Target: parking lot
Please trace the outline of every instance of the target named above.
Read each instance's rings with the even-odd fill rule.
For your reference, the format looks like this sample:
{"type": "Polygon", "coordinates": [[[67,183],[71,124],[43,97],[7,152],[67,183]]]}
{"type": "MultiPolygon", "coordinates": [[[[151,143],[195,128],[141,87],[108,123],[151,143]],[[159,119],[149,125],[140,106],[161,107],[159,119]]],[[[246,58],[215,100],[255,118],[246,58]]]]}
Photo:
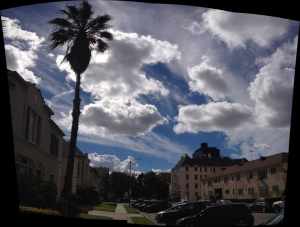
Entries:
{"type": "MultiPolygon", "coordinates": [[[[260,225],[265,223],[269,220],[275,216],[276,216],[276,213],[266,213],[253,211],[252,213],[254,220],[254,226],[260,225]]],[[[154,223],[154,224],[159,225],[164,225],[166,224],[158,223],[157,224],[156,216],[158,212],[149,212],[144,210],[138,209],[141,214],[146,217],[154,223]]],[[[190,214],[189,215],[185,214],[185,216],[189,216],[190,214]]],[[[234,211],[233,213],[235,213],[234,211]]]]}

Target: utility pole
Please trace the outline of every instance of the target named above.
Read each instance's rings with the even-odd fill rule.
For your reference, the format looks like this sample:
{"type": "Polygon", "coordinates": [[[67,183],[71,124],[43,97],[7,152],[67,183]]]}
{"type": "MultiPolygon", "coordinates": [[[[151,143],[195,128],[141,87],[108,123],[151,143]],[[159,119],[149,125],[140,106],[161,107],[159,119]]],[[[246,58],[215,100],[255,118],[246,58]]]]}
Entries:
{"type": "Polygon", "coordinates": [[[131,207],[131,171],[132,165],[131,164],[131,160],[130,158],[129,165],[129,190],[128,194],[129,202],[129,207],[131,207]]]}

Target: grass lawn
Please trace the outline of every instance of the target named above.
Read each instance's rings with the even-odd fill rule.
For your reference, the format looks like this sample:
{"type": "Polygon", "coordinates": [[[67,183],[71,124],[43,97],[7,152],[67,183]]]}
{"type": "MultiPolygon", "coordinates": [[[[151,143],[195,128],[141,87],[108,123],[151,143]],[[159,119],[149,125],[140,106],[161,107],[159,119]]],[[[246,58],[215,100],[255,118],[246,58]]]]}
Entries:
{"type": "Polygon", "coordinates": [[[57,210],[47,209],[38,208],[25,206],[21,206],[19,208],[21,213],[22,212],[28,212],[42,214],[50,215],[54,215],[61,216],[61,215],[57,210]]]}
{"type": "Polygon", "coordinates": [[[116,207],[116,203],[106,202],[104,202],[94,207],[95,210],[102,211],[115,212],[116,207]]]}
{"type": "Polygon", "coordinates": [[[91,215],[85,213],[81,213],[79,216],[80,218],[91,219],[107,220],[112,220],[112,218],[110,217],[105,216],[91,215]]]}
{"type": "Polygon", "coordinates": [[[127,212],[130,213],[138,213],[140,212],[136,209],[131,207],[128,206],[130,205],[125,204],[124,206],[127,212]]]}
{"type": "Polygon", "coordinates": [[[148,225],[146,224],[150,225],[154,225],[154,223],[148,219],[144,217],[131,217],[132,220],[134,224],[143,224],[148,225]]]}

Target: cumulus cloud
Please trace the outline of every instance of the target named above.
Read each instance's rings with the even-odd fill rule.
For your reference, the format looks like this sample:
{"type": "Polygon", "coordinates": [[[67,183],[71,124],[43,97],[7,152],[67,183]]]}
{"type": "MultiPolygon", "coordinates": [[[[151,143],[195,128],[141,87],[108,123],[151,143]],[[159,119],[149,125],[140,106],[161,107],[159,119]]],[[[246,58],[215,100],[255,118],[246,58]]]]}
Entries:
{"type": "MultiPolygon", "coordinates": [[[[89,67],[82,77],[82,87],[85,91],[90,92],[96,97],[123,97],[134,98],[142,94],[157,93],[164,95],[168,95],[169,91],[165,88],[161,82],[152,78],[147,78],[145,74],[142,70],[142,65],[161,62],[168,63],[181,57],[180,53],[177,46],[165,41],[157,40],[149,36],[141,36],[135,33],[126,33],[119,31],[112,30],[115,40],[109,43],[110,49],[104,53],[99,53],[93,52],[91,63],[89,67]]],[[[75,76],[67,63],[59,64],[64,56],[58,56],[57,61],[58,67],[62,70],[67,71],[70,79],[75,80],[75,76]]]]}
{"type": "Polygon", "coordinates": [[[8,69],[16,71],[26,80],[37,84],[40,82],[40,78],[33,73],[32,68],[35,67],[36,61],[38,57],[37,54],[38,49],[43,41],[44,41],[44,37],[39,37],[36,33],[22,29],[18,20],[6,17],[1,17],[5,22],[4,38],[6,39],[5,45],[5,49],[6,61],[8,69]],[[7,40],[11,42],[7,45],[7,40]]]}
{"type": "Polygon", "coordinates": [[[223,102],[211,102],[207,104],[199,105],[191,105],[183,106],[179,107],[179,113],[177,119],[177,123],[174,128],[175,133],[193,132],[191,133],[203,132],[226,131],[235,129],[243,126],[247,123],[252,121],[252,111],[250,107],[237,103],[230,103],[225,101],[223,102]]]}
{"type": "Polygon", "coordinates": [[[115,134],[120,134],[136,136],[136,135],[143,134],[149,131],[157,125],[165,123],[167,119],[161,116],[159,112],[155,106],[147,104],[141,104],[134,100],[115,99],[103,98],[103,99],[94,103],[85,106],[82,112],[81,123],[89,130],[92,128],[100,128],[105,129],[105,132],[115,134]]]}
{"type": "Polygon", "coordinates": [[[207,61],[203,61],[201,64],[188,68],[188,72],[190,81],[189,82],[189,86],[192,91],[201,93],[208,96],[216,100],[225,98],[226,94],[228,93],[228,89],[229,89],[224,76],[222,70],[216,68],[208,64],[207,61]]]}
{"type": "Polygon", "coordinates": [[[155,173],[167,173],[171,172],[171,169],[161,170],[163,169],[152,169],[151,171],[155,173]]]}
{"type": "Polygon", "coordinates": [[[122,172],[129,173],[130,171],[130,161],[131,163],[132,172],[135,172],[138,167],[138,164],[134,157],[130,156],[129,155],[126,159],[122,160],[115,155],[103,154],[94,153],[90,153],[89,152],[88,157],[90,161],[90,166],[95,167],[104,167],[109,168],[110,173],[111,172],[122,172]]]}
{"type": "Polygon", "coordinates": [[[202,20],[201,24],[204,28],[206,30],[212,34],[212,35],[226,43],[228,47],[232,48],[241,47],[245,48],[248,41],[251,41],[261,47],[268,47],[274,41],[281,37],[286,33],[288,29],[289,21],[285,19],[266,16],[245,14],[228,12],[220,10],[216,10],[212,9],[202,14],[202,20]]]}
{"type": "Polygon", "coordinates": [[[297,45],[297,36],[293,41],[284,44],[280,47],[269,57],[264,59],[264,64],[260,69],[254,80],[250,84],[248,89],[251,98],[255,103],[255,112],[258,123],[263,126],[274,127],[287,127],[290,125],[290,121],[292,104],[293,86],[295,70],[295,65],[297,45]]]}

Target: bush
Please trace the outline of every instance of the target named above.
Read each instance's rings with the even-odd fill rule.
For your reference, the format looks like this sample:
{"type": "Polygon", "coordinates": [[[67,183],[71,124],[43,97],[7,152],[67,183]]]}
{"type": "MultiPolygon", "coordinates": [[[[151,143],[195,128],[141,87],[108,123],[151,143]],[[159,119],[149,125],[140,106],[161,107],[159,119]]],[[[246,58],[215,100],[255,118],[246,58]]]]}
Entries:
{"type": "Polygon", "coordinates": [[[71,195],[66,198],[61,198],[59,202],[57,204],[57,208],[63,216],[70,217],[75,217],[79,216],[80,212],[80,210],[78,204],[78,200],[77,196],[73,195],[71,195]]]}
{"type": "Polygon", "coordinates": [[[79,188],[77,192],[77,201],[79,205],[90,205],[92,206],[98,204],[100,202],[99,195],[99,194],[95,189],[91,188],[79,188]]]}
{"type": "Polygon", "coordinates": [[[23,175],[24,176],[19,176],[18,182],[19,196],[20,203],[21,205],[30,206],[41,208],[55,208],[56,206],[56,198],[57,192],[56,185],[52,182],[41,181],[40,179],[23,175]]]}

